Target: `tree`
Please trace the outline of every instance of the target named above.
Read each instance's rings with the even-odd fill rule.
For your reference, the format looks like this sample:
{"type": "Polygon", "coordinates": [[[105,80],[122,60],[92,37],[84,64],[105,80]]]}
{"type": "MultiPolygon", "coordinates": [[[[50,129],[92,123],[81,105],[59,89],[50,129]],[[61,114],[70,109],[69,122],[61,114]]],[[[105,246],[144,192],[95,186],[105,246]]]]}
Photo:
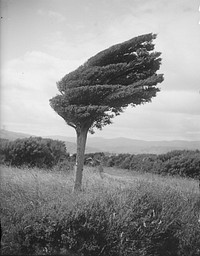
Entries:
{"type": "Polygon", "coordinates": [[[104,126],[112,123],[112,118],[121,113],[129,105],[134,106],[150,102],[159,90],[156,86],[163,81],[163,74],[155,74],[160,67],[161,61],[160,52],[154,52],[154,46],[153,41],[157,36],[151,33],[136,37],[122,43],[114,45],[107,49],[98,53],[74,71],[64,76],[57,84],[60,94],[50,99],[50,105],[66,122],[70,126],[76,130],[77,138],[77,147],[76,172],[74,190],[81,190],[82,176],[85,148],[88,131],[93,133],[95,128],[101,129],[104,126]]]}

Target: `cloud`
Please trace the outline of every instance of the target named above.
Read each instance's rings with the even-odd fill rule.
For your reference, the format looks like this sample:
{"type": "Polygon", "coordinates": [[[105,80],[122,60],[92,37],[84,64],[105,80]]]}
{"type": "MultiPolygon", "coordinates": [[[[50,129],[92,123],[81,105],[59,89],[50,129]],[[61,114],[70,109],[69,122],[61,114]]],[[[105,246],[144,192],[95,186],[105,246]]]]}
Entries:
{"type": "MultiPolygon", "coordinates": [[[[199,139],[200,121],[200,89],[199,85],[200,77],[199,69],[200,61],[198,57],[200,52],[199,29],[199,16],[198,7],[193,0],[189,1],[183,0],[170,1],[164,0],[151,0],[147,1],[127,0],[125,4],[123,0],[113,0],[109,1],[96,1],[86,5],[81,3],[88,10],[80,9],[76,12],[72,12],[78,7],[66,10],[67,15],[64,17],[56,4],[55,8],[38,9],[36,19],[34,23],[45,21],[41,27],[41,40],[38,48],[31,46],[25,49],[44,49],[39,51],[30,50],[19,58],[13,59],[2,66],[2,88],[1,95],[3,102],[2,106],[3,120],[11,129],[25,132],[29,131],[35,134],[58,134],[74,136],[74,130],[65,125],[64,120],[55,113],[49,106],[49,99],[58,93],[56,86],[56,81],[85,62],[88,58],[114,44],[119,43],[139,35],[151,32],[158,34],[155,44],[155,51],[162,51],[162,61],[161,70],[157,73],[164,73],[165,81],[160,85],[161,91],[151,104],[128,109],[120,116],[115,118],[113,125],[105,127],[101,133],[97,131],[96,136],[114,137],[121,136],[149,139],[172,139],[178,138],[199,139]],[[56,26],[49,26],[54,21],[56,26]]],[[[19,38],[23,40],[22,33],[19,38]]]]}
{"type": "Polygon", "coordinates": [[[65,22],[66,20],[66,18],[61,14],[57,12],[51,10],[45,11],[41,9],[40,8],[37,12],[37,14],[43,17],[50,17],[48,18],[56,20],[59,24],[60,23],[65,22]]]}
{"type": "Polygon", "coordinates": [[[28,52],[21,58],[10,60],[7,64],[3,66],[1,74],[2,76],[1,80],[2,84],[1,89],[1,123],[7,126],[15,125],[21,128],[19,130],[26,132],[25,127],[29,126],[29,130],[33,130],[36,127],[33,134],[43,129],[43,134],[46,129],[50,132],[51,128],[56,126],[57,122],[60,122],[65,127],[65,123],[61,119],[51,108],[49,104],[49,99],[58,94],[56,83],[59,80],[67,73],[73,70],[77,65],[76,61],[65,61],[42,52],[32,51],[33,52],[28,52]]]}
{"type": "Polygon", "coordinates": [[[199,83],[200,79],[200,71],[199,73],[200,59],[198,57],[200,53],[199,27],[198,23],[199,15],[197,8],[193,1],[159,1],[153,0],[151,1],[144,1],[139,5],[130,5],[130,9],[129,13],[109,24],[104,35],[107,41],[112,43],[121,42],[130,38],[138,35],[152,32],[158,34],[157,38],[155,41],[155,50],[162,52],[162,63],[160,72],[164,73],[165,79],[161,86],[167,90],[188,90],[198,92],[200,89],[199,83]]]}
{"type": "MultiPolygon", "coordinates": [[[[186,113],[166,112],[168,111],[161,112],[153,110],[150,107],[151,104],[153,105],[154,103],[150,103],[143,106],[138,106],[135,108],[127,108],[127,110],[119,116],[113,119],[113,124],[109,126],[104,127],[103,132],[103,137],[119,137],[117,136],[128,137],[137,139],[152,140],[171,140],[178,139],[199,140],[200,122],[200,115],[191,115],[186,113]]],[[[96,131],[96,136],[102,136],[100,131],[96,131]]]]}
{"type": "MultiPolygon", "coordinates": [[[[60,134],[70,136],[75,136],[74,130],[66,125],[63,119],[56,114],[49,106],[49,99],[57,94],[56,82],[67,73],[74,69],[79,65],[79,61],[72,62],[71,60],[66,61],[52,56],[42,52],[33,51],[26,53],[23,57],[9,61],[2,69],[2,89],[1,94],[3,102],[1,111],[2,123],[12,130],[17,130],[23,132],[29,132],[36,135],[43,135],[60,134]]],[[[200,127],[200,102],[199,100],[200,94],[192,91],[176,91],[162,90],[152,102],[152,103],[139,106],[135,108],[129,108],[121,115],[113,120],[113,124],[104,128],[102,132],[96,130],[96,136],[114,137],[121,136],[150,140],[163,139],[198,139],[200,127]]]]}
{"type": "MultiPolygon", "coordinates": [[[[167,90],[162,90],[157,95],[157,97],[153,98],[151,103],[140,105],[134,108],[129,107],[119,116],[114,118],[112,125],[104,127],[103,132],[103,137],[116,137],[120,136],[148,140],[170,140],[177,139],[200,140],[200,93],[186,90],[185,91],[179,90],[175,91],[167,90]]],[[[96,136],[102,136],[100,131],[96,131],[96,136]]]]}
{"type": "Polygon", "coordinates": [[[51,18],[55,19],[59,22],[64,22],[66,19],[64,16],[59,13],[52,11],[48,11],[48,16],[51,18]]]}
{"type": "Polygon", "coordinates": [[[60,59],[42,52],[36,51],[32,51],[26,53],[23,57],[15,59],[8,61],[2,68],[3,89],[10,89],[17,88],[20,90],[22,89],[34,91],[39,91],[47,93],[51,92],[50,88],[53,82],[53,85],[58,80],[67,73],[71,71],[78,66],[78,61],[69,61],[60,59]]]}
{"type": "Polygon", "coordinates": [[[199,115],[200,117],[200,94],[198,91],[194,91],[184,90],[186,91],[180,90],[163,90],[157,94],[157,97],[153,99],[152,104],[146,105],[148,105],[148,109],[153,111],[165,113],[173,113],[182,114],[195,115],[199,115]]]}
{"type": "MultiPolygon", "coordinates": [[[[79,64],[77,65],[82,65],[89,58],[108,47],[112,45],[112,42],[109,42],[110,37],[105,36],[108,34],[106,34],[101,36],[97,36],[89,31],[86,30],[82,31],[81,38],[79,37],[75,39],[71,35],[71,33],[65,32],[67,33],[63,33],[63,31],[57,31],[53,33],[49,33],[46,37],[45,44],[44,43],[45,51],[53,55],[58,56],[62,59],[64,59],[70,61],[75,61],[79,64]]],[[[113,44],[117,43],[115,41],[113,44]]]]}

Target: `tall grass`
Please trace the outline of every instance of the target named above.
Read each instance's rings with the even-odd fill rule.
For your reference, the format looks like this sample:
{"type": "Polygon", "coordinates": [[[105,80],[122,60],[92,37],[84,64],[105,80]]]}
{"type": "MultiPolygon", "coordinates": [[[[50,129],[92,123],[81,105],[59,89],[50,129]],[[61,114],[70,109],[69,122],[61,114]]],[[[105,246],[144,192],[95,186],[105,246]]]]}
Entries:
{"type": "Polygon", "coordinates": [[[130,174],[113,176],[115,169],[107,169],[103,179],[89,167],[84,170],[83,191],[77,194],[72,193],[74,177],[72,172],[60,172],[37,169],[22,169],[1,166],[1,214],[3,235],[2,240],[2,254],[14,255],[18,254],[23,255],[53,255],[53,254],[94,256],[101,255],[124,256],[129,255],[144,256],[151,255],[196,256],[200,254],[200,224],[198,220],[200,210],[198,184],[192,180],[180,178],[162,177],[154,175],[134,173],[130,174]]]}

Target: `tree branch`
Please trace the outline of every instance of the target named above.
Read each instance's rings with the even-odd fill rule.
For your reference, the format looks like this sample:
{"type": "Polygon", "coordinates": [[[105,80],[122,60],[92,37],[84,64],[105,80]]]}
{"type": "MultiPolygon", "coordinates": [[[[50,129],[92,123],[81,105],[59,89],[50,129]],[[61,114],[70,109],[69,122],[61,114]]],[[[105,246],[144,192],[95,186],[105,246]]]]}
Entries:
{"type": "Polygon", "coordinates": [[[76,126],[73,124],[69,122],[67,122],[67,124],[75,129],[76,129],[76,126]]]}
{"type": "Polygon", "coordinates": [[[110,83],[117,78],[119,78],[124,75],[130,72],[131,71],[132,71],[137,67],[135,66],[140,66],[138,65],[142,64],[142,60],[140,63],[137,63],[133,66],[135,67],[130,68],[119,74],[119,73],[115,76],[110,79],[109,78],[106,82],[105,80],[105,84],[109,84],[110,83]]]}

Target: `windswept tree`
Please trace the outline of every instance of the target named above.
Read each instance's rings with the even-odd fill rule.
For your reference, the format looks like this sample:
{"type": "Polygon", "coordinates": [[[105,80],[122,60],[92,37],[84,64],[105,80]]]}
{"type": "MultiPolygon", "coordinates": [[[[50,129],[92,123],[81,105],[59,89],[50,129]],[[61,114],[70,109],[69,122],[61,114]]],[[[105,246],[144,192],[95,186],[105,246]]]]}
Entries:
{"type": "Polygon", "coordinates": [[[60,94],[50,99],[50,105],[66,122],[70,126],[76,130],[77,138],[77,150],[76,169],[74,191],[81,190],[83,166],[84,162],[84,155],[87,136],[88,132],[94,133],[94,128],[100,129],[104,126],[112,123],[112,118],[121,113],[129,105],[134,106],[150,102],[159,90],[157,84],[163,82],[163,74],[155,74],[159,70],[161,63],[160,52],[155,52],[153,41],[157,36],[151,33],[136,37],[122,43],[113,46],[100,52],[91,58],[81,66],[74,71],[64,76],[57,84],[60,94]]]}

